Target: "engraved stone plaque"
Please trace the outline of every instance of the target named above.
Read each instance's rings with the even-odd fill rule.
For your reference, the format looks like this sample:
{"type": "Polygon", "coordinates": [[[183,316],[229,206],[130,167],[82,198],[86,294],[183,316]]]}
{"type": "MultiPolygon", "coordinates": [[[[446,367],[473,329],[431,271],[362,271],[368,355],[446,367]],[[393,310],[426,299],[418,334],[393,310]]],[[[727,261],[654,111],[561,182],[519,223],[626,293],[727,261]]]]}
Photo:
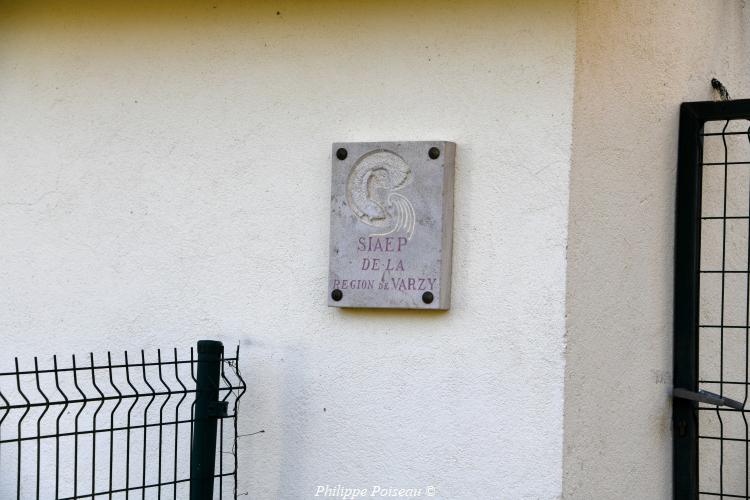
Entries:
{"type": "Polygon", "coordinates": [[[450,309],[453,214],[453,195],[455,143],[443,141],[360,143],[334,143],[332,154],[332,184],[328,305],[338,307],[429,309],[450,309]]]}

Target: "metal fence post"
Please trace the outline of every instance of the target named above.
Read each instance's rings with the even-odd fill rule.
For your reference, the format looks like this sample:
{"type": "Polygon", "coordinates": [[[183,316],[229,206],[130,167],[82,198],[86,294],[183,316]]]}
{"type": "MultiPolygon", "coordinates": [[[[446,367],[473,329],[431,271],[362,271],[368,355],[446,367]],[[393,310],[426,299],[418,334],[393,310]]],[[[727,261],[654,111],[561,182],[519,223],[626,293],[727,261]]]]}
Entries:
{"type": "Polygon", "coordinates": [[[212,500],[213,497],[217,431],[217,419],[221,414],[219,401],[219,389],[221,362],[223,355],[223,345],[220,341],[200,340],[198,344],[198,365],[197,370],[194,432],[191,457],[190,500],[212,500]]]}

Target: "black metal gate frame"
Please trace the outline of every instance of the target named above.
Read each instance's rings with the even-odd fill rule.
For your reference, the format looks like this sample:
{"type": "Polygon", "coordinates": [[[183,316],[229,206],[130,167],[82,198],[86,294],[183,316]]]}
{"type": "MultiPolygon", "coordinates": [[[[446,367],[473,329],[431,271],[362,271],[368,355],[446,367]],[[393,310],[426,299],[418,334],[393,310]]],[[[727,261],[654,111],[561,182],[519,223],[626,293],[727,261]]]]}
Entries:
{"type": "MultiPolygon", "coordinates": [[[[745,100],[683,103],[680,112],[680,123],[677,178],[675,265],[674,292],[674,387],[696,392],[698,388],[698,349],[700,266],[701,209],[703,153],[703,128],[707,121],[750,119],[750,99],[745,100]]],[[[674,498],[681,500],[698,499],[698,422],[696,416],[697,402],[680,398],[673,398],[673,484],[674,498]]]]}

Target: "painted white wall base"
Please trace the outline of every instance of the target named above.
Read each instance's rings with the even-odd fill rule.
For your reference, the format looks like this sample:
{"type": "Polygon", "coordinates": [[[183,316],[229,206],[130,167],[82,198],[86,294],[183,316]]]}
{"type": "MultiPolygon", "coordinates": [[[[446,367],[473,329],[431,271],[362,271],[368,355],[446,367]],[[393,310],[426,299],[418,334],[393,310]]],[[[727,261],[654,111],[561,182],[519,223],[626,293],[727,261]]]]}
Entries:
{"type": "Polygon", "coordinates": [[[242,345],[248,390],[242,410],[240,432],[266,431],[240,442],[240,491],[258,499],[313,497],[318,485],[436,486],[437,498],[558,498],[562,493],[565,263],[575,47],[574,2],[265,2],[242,3],[11,2],[0,5],[0,229],[0,329],[5,347],[0,362],[19,356],[191,345],[197,338],[215,338],[242,345]],[[419,140],[438,137],[457,142],[452,310],[446,313],[343,311],[326,307],[331,143],[341,141],[419,140]]]}

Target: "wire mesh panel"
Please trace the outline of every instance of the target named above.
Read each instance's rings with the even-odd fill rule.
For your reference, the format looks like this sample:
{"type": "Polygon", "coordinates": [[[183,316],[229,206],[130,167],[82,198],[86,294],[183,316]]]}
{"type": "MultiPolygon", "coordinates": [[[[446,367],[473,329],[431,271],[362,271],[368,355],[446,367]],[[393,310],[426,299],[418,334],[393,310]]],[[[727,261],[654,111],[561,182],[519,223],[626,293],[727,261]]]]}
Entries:
{"type": "MultiPolygon", "coordinates": [[[[47,359],[15,360],[14,369],[0,373],[0,499],[52,499],[97,498],[120,499],[186,499],[190,497],[191,464],[196,427],[196,374],[201,369],[194,349],[132,353],[60,356],[47,359]]],[[[246,387],[238,370],[239,348],[233,357],[225,357],[222,349],[216,375],[211,382],[218,387],[218,427],[213,478],[215,499],[236,498],[236,426],[237,404],[246,387]]]]}
{"type": "MultiPolygon", "coordinates": [[[[746,120],[707,121],[703,131],[701,216],[698,327],[698,389],[708,391],[745,404],[748,398],[748,339],[750,284],[748,280],[750,197],[750,122],[746,120]]],[[[748,480],[748,459],[750,448],[747,418],[745,412],[736,408],[698,403],[699,451],[699,492],[702,497],[750,498],[750,484],[748,480]]]]}
{"type": "Polygon", "coordinates": [[[750,348],[750,185],[750,101],[688,103],[683,105],[681,115],[675,289],[674,498],[750,498],[750,434],[745,406],[748,402],[750,348]]]}

